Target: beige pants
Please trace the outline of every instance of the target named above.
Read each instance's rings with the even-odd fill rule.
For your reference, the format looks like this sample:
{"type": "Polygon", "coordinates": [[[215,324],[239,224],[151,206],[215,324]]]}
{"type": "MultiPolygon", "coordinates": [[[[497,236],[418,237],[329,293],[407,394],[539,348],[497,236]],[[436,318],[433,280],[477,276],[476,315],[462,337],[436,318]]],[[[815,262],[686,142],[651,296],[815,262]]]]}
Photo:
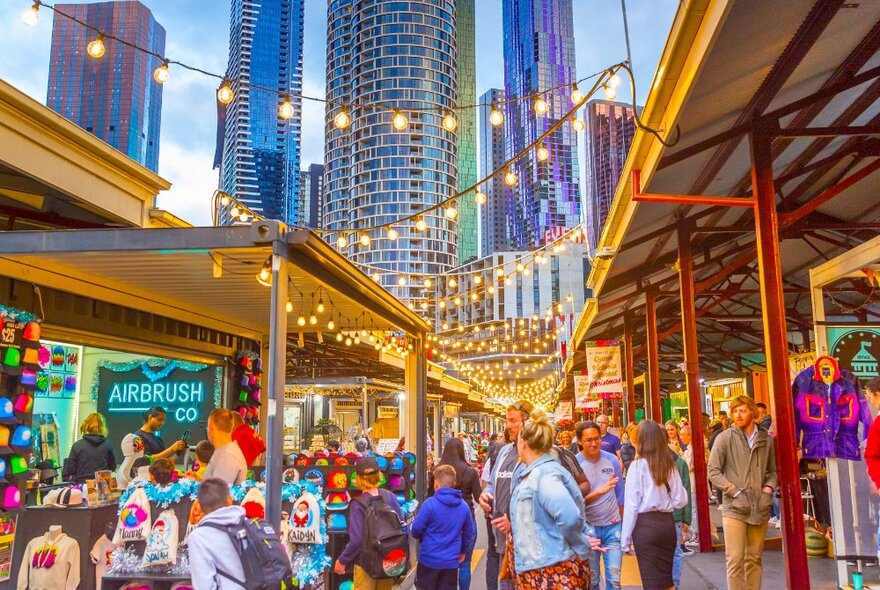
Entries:
{"type": "Polygon", "coordinates": [[[354,571],[353,590],[391,590],[393,586],[393,580],[389,579],[377,580],[372,579],[361,567],[355,566],[354,571]]]}
{"type": "Polygon", "coordinates": [[[729,589],[761,590],[762,570],[762,555],[767,523],[752,525],[734,518],[724,517],[723,522],[725,549],[727,565],[727,585],[729,589]]]}

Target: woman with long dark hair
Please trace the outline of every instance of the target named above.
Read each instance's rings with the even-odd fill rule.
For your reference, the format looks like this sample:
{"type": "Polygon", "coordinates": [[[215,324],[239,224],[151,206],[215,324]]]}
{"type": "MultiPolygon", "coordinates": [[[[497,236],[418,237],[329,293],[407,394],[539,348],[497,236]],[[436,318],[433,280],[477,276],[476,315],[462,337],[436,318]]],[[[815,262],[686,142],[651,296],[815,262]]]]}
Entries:
{"type": "Polygon", "coordinates": [[[644,590],[667,590],[673,588],[672,568],[677,539],[673,510],[683,508],[688,502],[687,494],[668,447],[668,435],[656,422],[644,420],[639,425],[634,443],[638,454],[628,470],[625,488],[625,501],[621,545],[625,552],[635,549],[644,590]]]}
{"type": "MultiPolygon", "coordinates": [[[[456,481],[455,488],[461,491],[463,499],[468,506],[473,517],[474,501],[480,496],[482,489],[477,471],[466,462],[464,444],[459,438],[451,438],[445,444],[439,465],[448,465],[453,467],[456,473],[456,481]]],[[[469,590],[471,577],[471,562],[473,550],[473,545],[465,554],[465,559],[461,563],[459,569],[459,590],[469,590]]],[[[433,493],[434,485],[433,474],[429,474],[428,491],[429,495],[433,493]]]]}

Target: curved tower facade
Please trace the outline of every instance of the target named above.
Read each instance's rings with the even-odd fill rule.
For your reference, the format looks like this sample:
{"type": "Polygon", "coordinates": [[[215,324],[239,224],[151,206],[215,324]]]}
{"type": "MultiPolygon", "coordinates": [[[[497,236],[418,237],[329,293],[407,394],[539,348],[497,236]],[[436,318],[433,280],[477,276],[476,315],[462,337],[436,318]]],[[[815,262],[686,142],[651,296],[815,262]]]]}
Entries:
{"type": "Polygon", "coordinates": [[[325,183],[324,228],[333,231],[325,237],[335,246],[340,235],[349,243],[341,250],[354,261],[380,269],[382,285],[397,297],[409,302],[422,312],[421,302],[433,293],[422,286],[426,276],[439,275],[458,264],[457,221],[445,217],[442,209],[423,217],[428,229],[417,232],[412,221],[395,226],[400,238],[392,241],[384,230],[365,231],[369,227],[391,222],[421,210],[457,193],[457,132],[442,128],[443,117],[457,105],[456,8],[453,0],[331,0],[328,5],[327,99],[338,104],[328,103],[325,122],[325,183]],[[333,121],[341,109],[344,104],[352,122],[347,129],[337,129],[333,121]],[[401,131],[392,126],[393,112],[395,108],[408,118],[408,126],[401,131]],[[358,240],[364,232],[371,237],[369,246],[362,246],[358,240]],[[382,105],[388,109],[376,109],[366,105],[382,105]]]}

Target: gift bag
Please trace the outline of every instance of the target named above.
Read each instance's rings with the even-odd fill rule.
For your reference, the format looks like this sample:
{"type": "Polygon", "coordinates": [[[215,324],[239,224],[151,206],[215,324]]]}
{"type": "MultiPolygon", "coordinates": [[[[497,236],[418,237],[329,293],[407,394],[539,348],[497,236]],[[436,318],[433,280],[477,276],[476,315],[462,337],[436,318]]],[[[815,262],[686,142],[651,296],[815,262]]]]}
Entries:
{"type": "Polygon", "coordinates": [[[293,511],[290,516],[288,539],[291,544],[319,544],[323,542],[320,530],[320,515],[319,506],[316,497],[309,492],[305,492],[293,502],[293,511]]]}
{"type": "Polygon", "coordinates": [[[250,488],[240,504],[245,510],[247,518],[252,519],[265,519],[265,498],[264,496],[257,487],[250,488]]]}
{"type": "Polygon", "coordinates": [[[149,501],[143,488],[138,487],[129,497],[120,510],[118,523],[112,543],[118,544],[126,542],[147,540],[151,526],[151,513],[149,501]]]}
{"type": "Polygon", "coordinates": [[[169,509],[161,512],[153,524],[147,543],[142,562],[144,567],[176,563],[178,542],[178,520],[173,509],[169,509]]]}

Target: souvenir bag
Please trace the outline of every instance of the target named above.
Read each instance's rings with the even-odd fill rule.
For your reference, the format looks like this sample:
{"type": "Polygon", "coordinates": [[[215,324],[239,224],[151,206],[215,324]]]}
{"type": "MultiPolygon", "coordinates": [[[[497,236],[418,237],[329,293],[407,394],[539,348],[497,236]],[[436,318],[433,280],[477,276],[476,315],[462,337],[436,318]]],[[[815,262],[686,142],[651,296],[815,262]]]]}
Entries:
{"type": "Polygon", "coordinates": [[[248,490],[240,505],[245,509],[246,517],[250,519],[265,519],[265,498],[262,492],[257,487],[253,487],[248,490]]]}
{"type": "Polygon", "coordinates": [[[117,525],[113,540],[116,544],[133,541],[144,541],[148,538],[151,527],[151,513],[149,501],[143,488],[138,486],[121,508],[117,525]]]}
{"type": "Polygon", "coordinates": [[[178,520],[173,509],[169,509],[160,513],[153,524],[147,543],[142,562],[143,567],[176,563],[177,557],[178,535],[178,520]]]}
{"type": "Polygon", "coordinates": [[[322,537],[320,531],[320,516],[319,507],[316,497],[309,492],[305,492],[294,501],[289,521],[289,529],[287,536],[289,545],[298,544],[322,544],[322,537]]]}

